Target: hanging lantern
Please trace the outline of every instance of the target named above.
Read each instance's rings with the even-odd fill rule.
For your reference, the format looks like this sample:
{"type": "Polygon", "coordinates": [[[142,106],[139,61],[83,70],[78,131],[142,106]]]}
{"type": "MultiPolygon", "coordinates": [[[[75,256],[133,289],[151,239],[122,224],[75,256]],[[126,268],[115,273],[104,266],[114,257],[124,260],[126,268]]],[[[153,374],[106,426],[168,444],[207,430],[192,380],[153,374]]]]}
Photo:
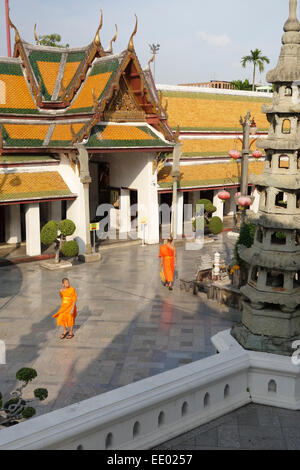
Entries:
{"type": "Polygon", "coordinates": [[[231,197],[230,193],[227,191],[224,190],[219,193],[218,194],[218,198],[224,202],[227,200],[229,200],[231,197]]]}
{"type": "Polygon", "coordinates": [[[261,158],[263,156],[261,151],[257,150],[253,152],[252,156],[257,159],[261,158]]]}
{"type": "Polygon", "coordinates": [[[238,204],[242,207],[249,207],[251,206],[251,202],[252,202],[250,197],[246,196],[241,196],[238,200],[238,204]]]}
{"type": "Polygon", "coordinates": [[[241,153],[237,150],[233,150],[229,151],[229,156],[235,160],[237,160],[241,158],[241,153]]]}

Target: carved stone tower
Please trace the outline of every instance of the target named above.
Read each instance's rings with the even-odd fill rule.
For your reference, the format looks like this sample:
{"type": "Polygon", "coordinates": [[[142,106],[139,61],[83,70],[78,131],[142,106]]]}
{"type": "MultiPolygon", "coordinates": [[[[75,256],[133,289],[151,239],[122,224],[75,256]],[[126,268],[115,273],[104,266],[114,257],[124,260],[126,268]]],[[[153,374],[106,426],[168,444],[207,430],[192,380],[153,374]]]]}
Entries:
{"type": "Polygon", "coordinates": [[[264,106],[262,110],[266,113],[271,126],[267,140],[259,140],[258,146],[266,150],[266,157],[264,171],[260,176],[252,177],[252,181],[260,192],[260,205],[258,214],[248,213],[248,220],[256,225],[255,241],[250,249],[241,246],[240,257],[250,265],[248,284],[241,289],[244,296],[242,324],[233,327],[232,334],[244,348],[254,350],[290,356],[294,351],[292,347],[293,340],[300,339],[300,33],[300,23],[297,18],[297,0],[290,0],[290,15],[284,26],[283,44],[277,67],[266,75],[268,82],[273,83],[275,88],[272,105],[264,106]]]}

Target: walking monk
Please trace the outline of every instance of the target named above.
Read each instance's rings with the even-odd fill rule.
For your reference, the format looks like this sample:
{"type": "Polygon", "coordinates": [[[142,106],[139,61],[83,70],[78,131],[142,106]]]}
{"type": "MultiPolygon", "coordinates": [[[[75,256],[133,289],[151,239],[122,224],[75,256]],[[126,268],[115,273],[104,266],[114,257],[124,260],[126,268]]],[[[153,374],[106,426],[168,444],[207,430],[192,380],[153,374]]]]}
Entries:
{"type": "Polygon", "coordinates": [[[57,319],[57,326],[61,326],[65,329],[63,333],[60,337],[60,339],[65,339],[63,338],[71,339],[74,337],[73,330],[77,313],[76,300],[77,302],[77,294],[75,289],[72,286],[71,288],[69,279],[65,278],[62,281],[62,287],[60,290],[60,296],[62,300],[61,306],[59,310],[53,317],[57,319]],[[67,329],[70,328],[70,331],[67,329]]]}
{"type": "Polygon", "coordinates": [[[169,287],[169,290],[173,290],[172,284],[174,280],[174,270],[176,267],[176,250],[173,244],[173,238],[169,238],[165,244],[160,247],[159,257],[161,261],[160,260],[161,267],[163,267],[164,274],[166,279],[165,285],[169,287]]]}

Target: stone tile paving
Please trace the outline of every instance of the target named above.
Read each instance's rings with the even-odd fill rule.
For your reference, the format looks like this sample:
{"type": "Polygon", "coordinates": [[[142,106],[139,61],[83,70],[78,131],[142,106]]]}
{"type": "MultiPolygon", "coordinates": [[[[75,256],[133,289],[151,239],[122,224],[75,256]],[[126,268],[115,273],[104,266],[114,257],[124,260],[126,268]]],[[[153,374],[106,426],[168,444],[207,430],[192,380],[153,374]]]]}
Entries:
{"type": "MultiPolygon", "coordinates": [[[[52,272],[42,269],[38,263],[34,263],[0,268],[0,338],[6,342],[7,352],[7,365],[0,365],[0,390],[7,394],[15,385],[15,371],[24,366],[34,367],[38,372],[38,379],[28,387],[28,395],[35,387],[44,386],[49,390],[49,399],[39,407],[38,413],[44,413],[142,379],[205,357],[215,352],[209,338],[219,331],[229,328],[233,321],[240,321],[240,312],[226,308],[220,309],[217,304],[208,302],[205,296],[199,297],[180,291],[178,279],[172,293],[161,285],[159,274],[158,246],[134,246],[104,252],[101,263],[77,266],[62,272],[52,272]],[[59,339],[59,332],[51,315],[57,311],[60,303],[58,293],[63,276],[68,276],[78,293],[78,313],[75,336],[71,341],[59,339]]],[[[193,278],[202,259],[218,250],[229,259],[232,246],[223,235],[219,240],[205,246],[201,251],[185,251],[183,247],[178,247],[178,277],[193,278]]]]}
{"type": "Polygon", "coordinates": [[[249,404],[223,417],[217,419],[199,427],[185,434],[167,442],[160,446],[156,447],[157,450],[188,450],[221,449],[225,450],[229,449],[244,450],[300,450],[300,411],[288,410],[275,408],[262,405],[249,404]]]}

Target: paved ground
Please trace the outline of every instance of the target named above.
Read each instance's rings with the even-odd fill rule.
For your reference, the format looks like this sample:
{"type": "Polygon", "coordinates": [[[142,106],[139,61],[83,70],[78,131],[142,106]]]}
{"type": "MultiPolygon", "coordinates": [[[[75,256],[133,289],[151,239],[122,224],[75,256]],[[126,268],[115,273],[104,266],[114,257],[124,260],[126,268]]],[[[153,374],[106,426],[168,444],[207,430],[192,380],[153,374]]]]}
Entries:
{"type": "Polygon", "coordinates": [[[191,431],[156,448],[159,450],[196,450],[213,449],[220,450],[230,449],[253,450],[300,450],[300,411],[287,410],[259,405],[250,404],[227,415],[191,431]]]}
{"type": "MultiPolygon", "coordinates": [[[[104,251],[101,263],[74,266],[70,271],[50,272],[45,270],[37,263],[0,268],[0,338],[7,343],[7,366],[1,365],[0,390],[7,394],[15,385],[14,374],[20,367],[31,366],[38,371],[39,377],[30,387],[45,386],[49,391],[49,399],[39,407],[39,413],[59,408],[144,378],[200,359],[214,353],[210,339],[212,335],[231,326],[233,320],[239,320],[239,312],[226,309],[219,310],[216,304],[180,291],[178,285],[172,293],[161,285],[159,275],[158,246],[143,247],[137,246],[104,251]],[[79,312],[75,336],[71,341],[59,341],[59,333],[51,316],[59,307],[58,293],[63,275],[69,276],[78,293],[78,308],[79,312]]],[[[193,277],[200,262],[207,263],[207,257],[218,249],[229,259],[231,246],[223,235],[218,242],[207,244],[202,251],[187,251],[178,246],[178,277],[193,277]]]]}

